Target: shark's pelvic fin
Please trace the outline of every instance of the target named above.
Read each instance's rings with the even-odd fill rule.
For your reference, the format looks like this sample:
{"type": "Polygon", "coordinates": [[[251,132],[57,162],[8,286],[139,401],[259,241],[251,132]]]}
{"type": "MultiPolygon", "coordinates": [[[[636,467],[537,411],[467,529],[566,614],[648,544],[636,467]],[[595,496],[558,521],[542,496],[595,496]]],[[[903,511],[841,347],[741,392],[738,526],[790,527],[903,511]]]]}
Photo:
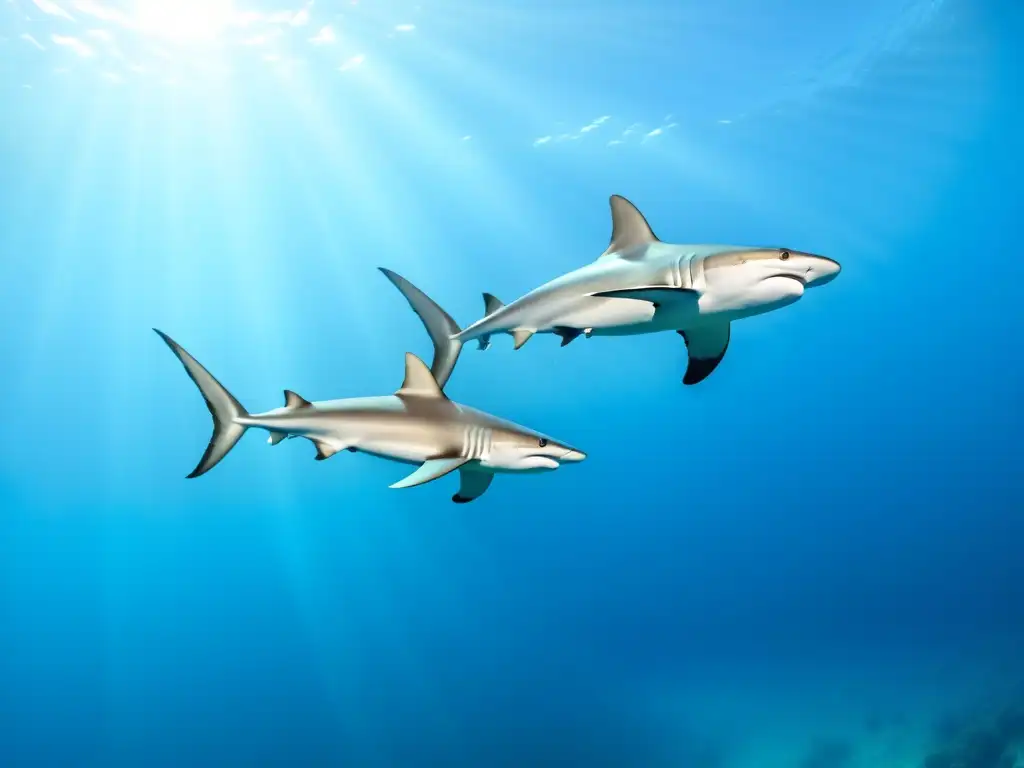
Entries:
{"type": "Polygon", "coordinates": [[[406,488],[426,483],[439,478],[457,469],[469,461],[471,459],[460,457],[432,459],[425,462],[404,479],[392,484],[390,488],[395,489],[406,488]]]}
{"type": "Polygon", "coordinates": [[[561,337],[560,347],[564,347],[584,333],[582,329],[560,326],[554,328],[554,332],[561,337]]]}
{"type": "Polygon", "coordinates": [[[723,358],[730,342],[731,326],[729,321],[701,326],[697,329],[677,331],[685,341],[688,352],[688,366],[682,381],[686,385],[693,385],[702,381],[712,373],[723,358]]]}
{"type": "Polygon", "coordinates": [[[472,501],[480,497],[489,487],[494,477],[493,473],[473,471],[462,468],[460,472],[460,487],[458,492],[452,497],[452,501],[460,504],[472,501]]]}
{"type": "Polygon", "coordinates": [[[619,195],[611,195],[610,204],[612,220],[612,232],[609,246],[603,255],[625,251],[643,245],[659,242],[642,213],[627,199],[619,195]]]}
{"type": "Polygon", "coordinates": [[[518,329],[513,331],[514,345],[514,349],[517,350],[527,343],[534,334],[535,330],[525,329],[518,329]]]}
{"type": "Polygon", "coordinates": [[[214,422],[213,433],[209,443],[198,465],[187,477],[194,478],[205,473],[222,460],[238,441],[248,427],[238,424],[235,420],[247,417],[248,413],[234,397],[194,358],[183,348],[161,331],[154,329],[179,359],[203,396],[214,422]]]}
{"type": "Polygon", "coordinates": [[[290,390],[284,390],[285,404],[285,408],[290,409],[297,409],[309,407],[311,403],[294,392],[290,390]]]}
{"type": "Polygon", "coordinates": [[[430,337],[434,347],[434,355],[431,367],[431,372],[438,385],[443,389],[452,374],[462,348],[462,342],[452,337],[462,332],[455,320],[429,297],[406,279],[391,270],[381,267],[380,271],[396,286],[422,321],[430,337]]]}
{"type": "Polygon", "coordinates": [[[411,353],[406,353],[405,368],[405,377],[401,388],[395,394],[399,396],[412,396],[442,398],[446,397],[430,371],[420,359],[411,353]]]}
{"type": "Polygon", "coordinates": [[[277,445],[288,437],[288,435],[286,432],[276,431],[271,431],[267,442],[271,445],[277,445]]]}

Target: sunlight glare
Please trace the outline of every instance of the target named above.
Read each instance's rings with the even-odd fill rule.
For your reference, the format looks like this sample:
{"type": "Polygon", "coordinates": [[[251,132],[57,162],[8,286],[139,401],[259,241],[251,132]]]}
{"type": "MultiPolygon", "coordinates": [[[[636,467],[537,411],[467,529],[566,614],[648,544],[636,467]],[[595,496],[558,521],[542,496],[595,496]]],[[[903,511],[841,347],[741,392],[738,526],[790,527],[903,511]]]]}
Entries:
{"type": "Polygon", "coordinates": [[[234,12],[232,0],[135,0],[135,21],[139,28],[151,34],[160,36],[180,43],[211,42],[217,39],[221,32],[231,22],[234,12]]]}

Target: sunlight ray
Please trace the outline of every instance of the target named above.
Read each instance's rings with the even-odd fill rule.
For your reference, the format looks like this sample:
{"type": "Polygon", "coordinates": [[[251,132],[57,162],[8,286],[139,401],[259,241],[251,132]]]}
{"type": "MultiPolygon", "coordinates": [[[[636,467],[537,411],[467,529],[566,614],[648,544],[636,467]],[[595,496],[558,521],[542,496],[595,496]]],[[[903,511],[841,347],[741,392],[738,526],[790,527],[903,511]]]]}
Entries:
{"type": "MultiPolygon", "coordinates": [[[[80,250],[75,240],[79,232],[81,207],[85,204],[84,195],[89,184],[96,179],[101,156],[95,151],[101,121],[104,117],[108,100],[103,96],[99,96],[92,102],[87,116],[78,123],[82,130],[67,153],[63,153],[70,165],[59,203],[67,203],[54,230],[52,257],[48,270],[49,284],[41,287],[35,318],[29,336],[31,340],[25,362],[21,369],[21,391],[25,392],[46,362],[48,344],[60,323],[63,303],[75,286],[75,281],[85,267],[80,250]]],[[[63,154],[54,149],[54,154],[63,154]]]]}
{"type": "MultiPolygon", "coordinates": [[[[107,306],[111,318],[112,336],[106,352],[120,359],[110,364],[119,373],[106,385],[102,407],[107,415],[107,428],[99,441],[105,455],[113,458],[104,464],[104,496],[120,501],[124,495],[124,462],[115,459],[129,450],[124,433],[125,418],[131,418],[137,432],[154,435],[154,412],[138,384],[149,379],[139,375],[132,352],[142,335],[136,324],[134,300],[139,293],[137,289],[143,271],[148,273],[152,265],[137,257],[125,260],[108,259],[104,264],[114,300],[107,306]]],[[[111,732],[121,732],[125,720],[121,688],[126,683],[118,660],[121,656],[121,639],[130,620],[130,602],[118,580],[122,540],[119,534],[123,521],[114,514],[101,523],[98,570],[102,573],[101,584],[106,663],[104,693],[111,732]]],[[[138,254],[140,199],[142,184],[146,107],[141,101],[134,101],[126,126],[127,151],[119,190],[124,197],[111,203],[121,214],[117,218],[121,223],[119,253],[138,254]]],[[[154,484],[132,483],[130,499],[139,508],[149,510],[155,508],[154,484]]],[[[147,464],[144,475],[152,477],[152,467],[147,464]]],[[[131,465],[137,473],[140,464],[137,458],[131,465]]]]}
{"type": "MultiPolygon", "coordinates": [[[[269,312],[267,308],[276,306],[275,285],[279,291],[283,277],[273,265],[282,263],[267,250],[264,229],[251,223],[266,221],[267,217],[260,208],[267,203],[267,193],[260,185],[261,179],[251,173],[252,148],[241,138],[246,135],[237,121],[234,99],[226,89],[210,106],[210,133],[219,159],[217,181],[236,275],[252,275],[252,279],[239,284],[239,304],[248,309],[246,326],[255,330],[263,356],[246,355],[261,381],[272,381],[295,366],[287,342],[291,320],[269,312]]],[[[339,724],[350,721],[353,715],[344,705],[344,676],[334,662],[337,655],[331,651],[338,643],[331,630],[319,617],[330,614],[330,600],[319,585],[322,581],[302,518],[280,513],[296,509],[296,479],[289,466],[283,462],[262,479],[274,501],[274,508],[268,519],[273,528],[292,596],[313,649],[322,684],[333,708],[333,716],[339,724]]]]}
{"type": "MultiPolygon", "coordinates": [[[[335,120],[324,112],[305,78],[294,77],[278,72],[274,79],[278,92],[274,97],[288,104],[290,113],[299,115],[302,134],[310,139],[313,152],[300,153],[300,146],[286,141],[281,149],[291,171],[291,180],[296,184],[307,209],[317,224],[321,237],[322,252],[317,266],[330,276],[334,287],[344,298],[340,302],[352,316],[365,316],[376,304],[359,286],[375,265],[364,260],[366,253],[374,249],[384,252],[402,251],[411,245],[396,227],[384,226],[374,230],[374,241],[363,244],[359,237],[341,230],[329,213],[340,208],[353,220],[365,222],[389,222],[399,219],[399,208],[390,201],[377,180],[386,175],[378,171],[379,153],[350,120],[335,120]],[[329,204],[313,192],[314,185],[324,174],[325,169],[331,173],[330,185],[339,188],[337,199],[329,204]],[[313,158],[311,162],[302,162],[302,156],[313,158]]],[[[363,338],[362,349],[372,356],[381,354],[374,349],[372,330],[363,324],[351,330],[363,338]]]]}
{"type": "MultiPolygon", "coordinates": [[[[427,672],[430,668],[429,661],[416,653],[414,647],[397,639],[411,636],[410,628],[404,626],[399,614],[385,609],[389,602],[388,595],[395,595],[388,587],[387,572],[379,572],[374,580],[380,593],[380,599],[375,601],[370,611],[380,628],[374,635],[393,638],[392,649],[399,656],[410,673],[409,680],[425,691],[429,685],[427,672]]],[[[312,97],[307,81],[295,78],[286,80],[293,103],[300,106],[304,125],[317,141],[320,151],[316,154],[330,159],[331,165],[339,166],[340,148],[345,142],[341,126],[330,129],[332,123],[317,105],[321,100],[312,97]]],[[[360,146],[363,162],[357,163],[354,158],[339,168],[339,177],[356,181],[372,178],[374,172],[380,173],[385,164],[370,144],[371,140],[367,137],[360,146]]],[[[427,551],[410,537],[408,526],[399,519],[388,525],[391,534],[388,539],[393,548],[403,542],[413,562],[427,563],[427,551]]],[[[381,200],[375,210],[394,210],[388,216],[397,217],[397,211],[402,210],[401,220],[409,222],[409,208],[415,208],[415,200],[402,205],[381,200]]],[[[310,200],[310,206],[321,225],[330,230],[332,226],[322,212],[322,208],[316,200],[310,200]]],[[[478,548],[460,527],[445,526],[467,546],[478,548]]],[[[414,250],[414,243],[406,237],[400,237],[395,241],[401,244],[397,250],[401,252],[414,250]]],[[[409,232],[416,232],[420,251],[426,228],[422,225],[406,227],[409,232]]],[[[370,87],[364,100],[371,101],[378,90],[370,87]]],[[[444,132],[438,130],[433,136],[433,141],[439,141],[444,132]]],[[[288,147],[289,155],[297,162],[297,152],[288,147]]],[[[451,718],[450,714],[437,711],[434,716],[451,718]]],[[[401,507],[400,500],[395,499],[395,512],[401,507]]],[[[389,231],[388,238],[394,240],[397,233],[389,231]]],[[[299,182],[305,186],[304,175],[298,175],[299,182]]],[[[428,140],[424,140],[425,146],[437,146],[428,140]]],[[[352,140],[359,136],[357,132],[347,137],[352,140]]],[[[406,113],[402,113],[403,124],[407,122],[406,113]]],[[[383,80],[383,88],[391,81],[383,80]]]]}
{"type": "MultiPolygon", "coordinates": [[[[428,104],[404,78],[384,63],[375,61],[356,77],[354,86],[362,92],[364,100],[385,110],[385,121],[400,140],[412,148],[420,162],[432,162],[432,172],[438,184],[441,178],[459,182],[451,185],[464,197],[467,215],[482,215],[497,228],[507,230],[511,235],[536,234],[536,222],[544,220],[530,197],[509,186],[505,174],[494,165],[488,155],[473,142],[455,142],[462,133],[453,126],[446,126],[434,107],[428,104]],[[445,162],[439,164],[434,160],[439,152],[444,152],[445,162]]],[[[406,218],[419,209],[414,200],[410,200],[404,209],[406,218]]],[[[436,251],[448,250],[436,231],[433,235],[436,251]]],[[[418,231],[429,232],[432,228],[421,219],[418,231]]]]}

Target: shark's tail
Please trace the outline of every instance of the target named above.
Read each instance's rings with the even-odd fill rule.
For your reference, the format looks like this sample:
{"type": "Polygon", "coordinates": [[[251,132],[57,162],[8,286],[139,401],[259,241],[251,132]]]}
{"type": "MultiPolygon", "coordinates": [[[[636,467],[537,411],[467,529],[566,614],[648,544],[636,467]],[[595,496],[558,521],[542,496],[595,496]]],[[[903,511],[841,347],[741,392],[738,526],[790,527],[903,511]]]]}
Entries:
{"type": "Polygon", "coordinates": [[[454,337],[462,331],[451,316],[418,288],[398,274],[381,266],[380,271],[396,286],[422,321],[433,343],[434,353],[431,371],[439,386],[443,389],[452,373],[462,349],[463,343],[454,337]]]}
{"type": "Polygon", "coordinates": [[[183,348],[161,331],[154,329],[167,344],[182,363],[191,379],[195,382],[205,400],[213,418],[214,426],[213,433],[208,446],[198,465],[187,477],[194,478],[207,472],[223,459],[239,440],[246,430],[248,426],[237,424],[237,420],[247,417],[248,413],[241,405],[210,373],[183,348]]]}

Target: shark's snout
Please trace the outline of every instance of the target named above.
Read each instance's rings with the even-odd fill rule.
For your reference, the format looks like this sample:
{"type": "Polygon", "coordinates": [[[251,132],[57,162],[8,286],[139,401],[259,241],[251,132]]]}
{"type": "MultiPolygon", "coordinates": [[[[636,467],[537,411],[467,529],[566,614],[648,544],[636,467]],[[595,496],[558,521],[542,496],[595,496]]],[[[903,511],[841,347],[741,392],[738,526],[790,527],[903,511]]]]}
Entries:
{"type": "Polygon", "coordinates": [[[586,455],[584,452],[574,449],[568,449],[564,455],[560,459],[561,462],[578,462],[586,459],[586,455]]]}
{"type": "Polygon", "coordinates": [[[841,271],[841,265],[837,262],[829,258],[820,256],[816,256],[807,270],[806,277],[803,279],[808,287],[817,287],[827,284],[836,278],[841,271]]]}

